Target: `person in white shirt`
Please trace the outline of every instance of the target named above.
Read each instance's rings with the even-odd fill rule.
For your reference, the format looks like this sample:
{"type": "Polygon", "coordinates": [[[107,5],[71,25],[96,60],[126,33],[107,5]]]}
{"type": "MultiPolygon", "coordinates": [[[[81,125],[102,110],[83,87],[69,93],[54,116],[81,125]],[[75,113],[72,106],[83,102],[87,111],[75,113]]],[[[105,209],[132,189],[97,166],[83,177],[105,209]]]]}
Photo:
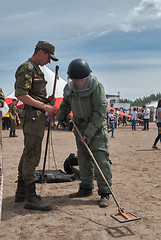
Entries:
{"type": "Polygon", "coordinates": [[[138,114],[136,108],[134,107],[132,112],[131,113],[132,126],[132,130],[136,130],[136,123],[138,114]]]}
{"type": "Polygon", "coordinates": [[[150,114],[150,110],[145,106],[143,106],[143,114],[144,124],[144,128],[141,130],[149,130],[149,124],[150,114]]]}
{"type": "Polygon", "coordinates": [[[115,125],[114,127],[115,118],[114,111],[115,110],[111,109],[109,114],[108,115],[108,127],[112,127],[110,128],[112,129],[108,130],[108,134],[109,132],[113,132],[112,133],[111,137],[114,138],[114,133],[115,125]]]}

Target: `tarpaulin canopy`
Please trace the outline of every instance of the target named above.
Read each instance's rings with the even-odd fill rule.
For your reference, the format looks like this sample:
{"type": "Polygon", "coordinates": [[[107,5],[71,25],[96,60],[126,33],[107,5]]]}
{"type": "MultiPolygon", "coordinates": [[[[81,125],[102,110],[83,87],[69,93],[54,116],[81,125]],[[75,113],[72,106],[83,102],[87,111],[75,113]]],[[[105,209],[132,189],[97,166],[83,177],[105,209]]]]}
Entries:
{"type": "Polygon", "coordinates": [[[5,101],[7,104],[8,105],[12,104],[12,99],[16,99],[15,95],[15,91],[13,90],[12,92],[5,97],[5,101]]]}

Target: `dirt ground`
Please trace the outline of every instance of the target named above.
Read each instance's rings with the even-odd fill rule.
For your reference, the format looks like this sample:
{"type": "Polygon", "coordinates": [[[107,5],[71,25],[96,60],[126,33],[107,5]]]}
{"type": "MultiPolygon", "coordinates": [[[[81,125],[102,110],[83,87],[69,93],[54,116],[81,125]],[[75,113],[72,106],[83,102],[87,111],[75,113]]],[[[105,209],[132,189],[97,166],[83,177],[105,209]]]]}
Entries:
{"type": "MultiPolygon", "coordinates": [[[[119,209],[111,196],[111,205],[107,208],[99,208],[98,204],[99,200],[96,182],[93,196],[87,198],[77,199],[70,199],[68,195],[78,190],[79,181],[76,180],[72,182],[43,184],[42,189],[40,184],[36,184],[37,189],[37,193],[41,193],[44,200],[52,204],[52,211],[45,212],[23,209],[23,203],[14,203],[14,197],[16,186],[15,181],[17,178],[17,168],[23,147],[23,136],[21,128],[16,130],[18,138],[8,138],[9,133],[6,129],[2,132],[3,136],[3,151],[4,181],[2,219],[0,226],[0,239],[5,240],[13,239],[16,240],[28,239],[33,240],[41,239],[46,240],[87,240],[109,240],[113,239],[130,240],[157,240],[161,239],[161,222],[160,218],[161,210],[161,150],[154,150],[151,147],[157,134],[157,129],[155,123],[150,123],[150,131],[141,131],[142,127],[137,125],[137,131],[132,131],[130,126],[125,127],[121,126],[115,130],[115,138],[111,138],[109,132],[109,142],[110,154],[112,161],[113,187],[113,191],[121,207],[125,208],[125,211],[130,211],[143,218],[141,220],[124,223],[120,223],[111,217],[111,214],[116,214],[119,209]]],[[[55,157],[58,169],[63,170],[63,163],[70,153],[76,153],[76,148],[74,136],[72,132],[58,130],[54,130],[52,133],[55,157]]],[[[43,149],[41,162],[38,169],[42,169],[46,139],[45,137],[43,143],[43,149]]],[[[50,169],[54,166],[53,159],[50,159],[50,169]]],[[[161,145],[159,142],[157,146],[161,149],[161,145]]],[[[48,162],[46,168],[49,169],[48,162]]]]}

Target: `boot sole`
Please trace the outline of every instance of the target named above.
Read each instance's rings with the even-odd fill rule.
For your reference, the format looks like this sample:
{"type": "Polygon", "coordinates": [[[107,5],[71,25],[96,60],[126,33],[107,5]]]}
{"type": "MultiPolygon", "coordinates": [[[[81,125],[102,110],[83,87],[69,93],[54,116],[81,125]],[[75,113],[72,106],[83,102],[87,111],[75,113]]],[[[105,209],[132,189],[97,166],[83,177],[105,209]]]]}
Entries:
{"type": "Polygon", "coordinates": [[[110,205],[110,201],[106,201],[108,202],[101,202],[99,203],[99,207],[102,208],[109,207],[110,205]]]}
{"type": "Polygon", "coordinates": [[[102,208],[109,207],[110,203],[106,204],[99,204],[99,207],[102,208]]]}
{"type": "Polygon", "coordinates": [[[24,207],[26,209],[36,210],[43,211],[48,211],[52,209],[51,206],[46,207],[42,208],[36,207],[35,205],[35,207],[28,204],[25,204],[24,207]]]}
{"type": "Polygon", "coordinates": [[[70,194],[69,197],[72,198],[81,198],[88,197],[93,195],[93,193],[89,193],[91,194],[87,194],[83,195],[84,194],[80,195],[76,195],[70,194]]]}
{"type": "Polygon", "coordinates": [[[25,201],[25,197],[24,199],[15,199],[16,204],[17,203],[20,203],[25,201]]]}

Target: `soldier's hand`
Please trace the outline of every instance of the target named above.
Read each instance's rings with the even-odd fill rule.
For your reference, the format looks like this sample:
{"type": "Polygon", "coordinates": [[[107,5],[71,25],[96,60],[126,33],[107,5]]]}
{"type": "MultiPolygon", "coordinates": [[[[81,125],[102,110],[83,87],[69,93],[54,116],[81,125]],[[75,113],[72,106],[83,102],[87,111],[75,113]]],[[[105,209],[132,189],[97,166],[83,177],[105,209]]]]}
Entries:
{"type": "Polygon", "coordinates": [[[48,102],[49,100],[50,105],[54,106],[56,101],[56,98],[52,95],[48,97],[48,102]]]}
{"type": "Polygon", "coordinates": [[[55,115],[57,113],[57,109],[54,107],[48,104],[46,104],[44,110],[50,114],[51,115],[55,115]]]}

